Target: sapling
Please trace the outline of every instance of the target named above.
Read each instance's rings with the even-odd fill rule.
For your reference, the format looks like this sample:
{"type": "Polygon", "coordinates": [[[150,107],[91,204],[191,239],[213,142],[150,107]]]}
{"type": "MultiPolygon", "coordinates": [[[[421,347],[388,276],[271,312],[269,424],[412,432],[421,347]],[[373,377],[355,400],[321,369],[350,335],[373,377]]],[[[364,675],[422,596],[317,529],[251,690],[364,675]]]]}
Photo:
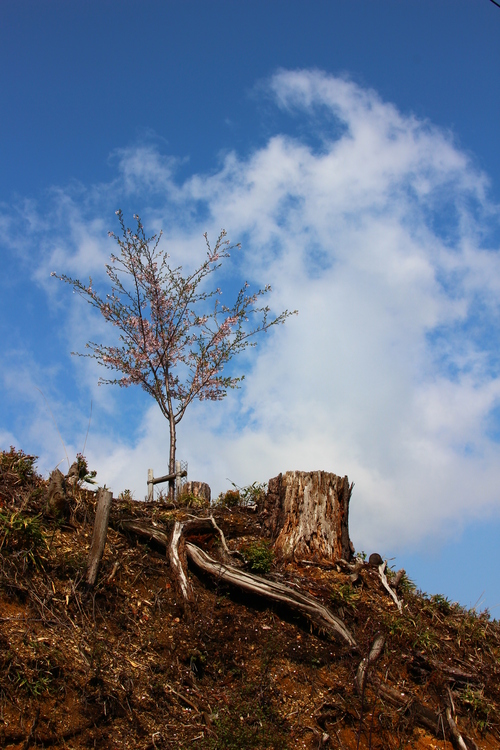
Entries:
{"type": "MultiPolygon", "coordinates": [[[[99,383],[117,384],[123,387],[138,384],[155,399],[170,427],[169,460],[169,475],[175,473],[176,429],[190,403],[196,400],[222,400],[229,389],[237,388],[245,376],[236,377],[224,374],[224,368],[234,356],[256,343],[250,339],[257,334],[285,321],[293,313],[286,310],[275,317],[270,317],[270,307],[258,303],[272,288],[267,285],[255,292],[249,292],[249,283],[243,284],[231,308],[220,301],[221,289],[208,289],[207,281],[239,245],[231,246],[223,229],[213,249],[205,233],[206,257],[196,270],[184,274],[182,266],[171,268],[167,251],[160,249],[161,232],[148,238],[139,217],[134,215],[138,227],[133,231],[125,225],[123,214],[119,209],[117,214],[122,234],[108,233],[118,244],[120,254],[112,255],[106,271],[111,283],[111,292],[103,298],[94,288],[90,277],[88,285],[65,275],[51,274],[68,284],[120,331],[120,345],[114,346],[91,342],[86,343],[88,354],[72,353],[90,357],[109,370],[121,373],[117,378],[100,378],[99,383]]],[[[174,481],[170,480],[170,495],[174,493],[174,481]]]]}

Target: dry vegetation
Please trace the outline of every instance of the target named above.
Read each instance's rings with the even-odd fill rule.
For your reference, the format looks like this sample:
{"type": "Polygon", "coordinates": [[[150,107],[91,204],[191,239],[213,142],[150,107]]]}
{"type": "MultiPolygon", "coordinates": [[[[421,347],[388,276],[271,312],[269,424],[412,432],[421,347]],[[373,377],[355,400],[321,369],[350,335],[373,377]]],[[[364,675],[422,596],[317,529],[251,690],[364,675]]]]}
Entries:
{"type": "MultiPolygon", "coordinates": [[[[259,516],[249,506],[221,505],[212,511],[231,548],[243,551],[249,568],[312,595],[345,621],[359,645],[355,650],[314,630],[298,615],[232,590],[222,583],[190,573],[196,601],[189,614],[183,610],[164,548],[122,531],[125,518],[153,522],[168,534],[176,520],[208,514],[204,507],[171,508],[165,503],[137,503],[130,499],[113,501],[111,526],[96,588],[85,588],[84,578],[95,509],[94,494],[75,488],[69,519],[59,519],[45,514],[46,484],[36,473],[33,458],[13,449],[0,455],[0,746],[7,748],[110,748],[197,748],[208,750],[251,748],[284,749],[332,747],[342,749],[453,748],[445,714],[451,708],[466,748],[498,749],[500,740],[500,625],[485,615],[465,610],[440,596],[429,597],[416,591],[405,576],[398,591],[405,604],[401,614],[384,589],[374,566],[364,565],[357,586],[350,582],[350,571],[340,564],[309,565],[274,562],[268,545],[262,544],[259,516]],[[357,689],[356,676],[361,660],[367,656],[377,634],[386,636],[381,657],[368,668],[365,691],[357,689]]],[[[194,541],[217,558],[219,537],[206,533],[194,541]]]]}

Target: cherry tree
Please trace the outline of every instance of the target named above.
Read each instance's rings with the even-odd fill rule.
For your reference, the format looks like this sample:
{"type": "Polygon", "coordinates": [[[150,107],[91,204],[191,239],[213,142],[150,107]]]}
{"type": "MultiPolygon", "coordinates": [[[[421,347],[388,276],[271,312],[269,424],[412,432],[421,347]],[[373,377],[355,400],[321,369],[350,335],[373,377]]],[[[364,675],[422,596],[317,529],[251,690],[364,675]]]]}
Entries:
{"type": "MultiPolygon", "coordinates": [[[[216,401],[225,398],[229,389],[237,388],[244,378],[224,374],[224,368],[235,355],[256,344],[252,339],[255,335],[285,321],[293,313],[286,310],[276,317],[270,317],[270,308],[259,300],[271,290],[270,285],[250,294],[248,283],[243,284],[231,308],[222,303],[220,288],[208,289],[208,277],[215,273],[237,245],[231,246],[222,230],[213,249],[205,233],[206,257],[196,270],[184,276],[182,266],[172,268],[169,264],[169,255],[159,247],[162,233],[148,237],[139,216],[134,216],[137,226],[135,232],[126,226],[122,211],[117,213],[121,228],[121,236],[109,232],[119,245],[120,255],[112,254],[106,270],[111,283],[111,292],[102,298],[94,288],[90,277],[88,285],[65,275],[51,274],[68,284],[120,331],[118,346],[90,342],[85,345],[90,353],[72,353],[93,358],[104,367],[121,375],[114,378],[99,378],[99,384],[117,384],[122,387],[138,384],[155,399],[170,427],[169,474],[175,473],[176,429],[188,407],[195,399],[216,401]]],[[[173,494],[173,480],[169,492],[173,494]]]]}

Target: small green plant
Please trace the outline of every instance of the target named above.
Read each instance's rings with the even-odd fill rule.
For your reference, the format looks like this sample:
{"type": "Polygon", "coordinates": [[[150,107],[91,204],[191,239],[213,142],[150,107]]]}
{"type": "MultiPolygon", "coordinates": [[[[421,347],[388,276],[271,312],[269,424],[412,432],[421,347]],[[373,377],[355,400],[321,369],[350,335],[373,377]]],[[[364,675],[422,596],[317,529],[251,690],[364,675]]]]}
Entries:
{"type": "Polygon", "coordinates": [[[200,508],[207,507],[209,504],[206,498],[197,496],[192,493],[183,493],[178,498],[177,503],[180,507],[191,508],[200,508]]]}
{"type": "Polygon", "coordinates": [[[78,475],[78,479],[79,483],[96,484],[95,478],[97,473],[95,470],[89,471],[88,467],[87,460],[81,453],[78,453],[76,457],[77,469],[78,475]]]}
{"type": "Polygon", "coordinates": [[[349,583],[342,584],[332,592],[331,597],[332,603],[336,606],[348,606],[353,607],[360,598],[360,593],[349,583]]]}
{"type": "Polygon", "coordinates": [[[286,750],[289,746],[279,722],[267,705],[263,706],[254,696],[248,695],[247,699],[243,698],[231,706],[229,711],[224,709],[217,714],[213,725],[216,736],[208,738],[203,746],[213,750],[238,750],[256,748],[273,748],[273,750],[286,750]]]}
{"type": "Polygon", "coordinates": [[[412,593],[416,590],[416,585],[408,576],[405,571],[402,576],[398,585],[398,589],[402,595],[412,593]]]}
{"type": "Polygon", "coordinates": [[[125,502],[129,503],[133,501],[134,499],[132,491],[129,489],[125,489],[119,494],[118,499],[125,502]]]}
{"type": "Polygon", "coordinates": [[[0,550],[5,549],[23,559],[24,561],[35,565],[40,562],[40,551],[47,546],[40,522],[40,515],[32,517],[26,515],[18,512],[4,513],[0,512],[0,550]]]}
{"type": "Polygon", "coordinates": [[[34,697],[40,696],[49,690],[50,684],[52,679],[50,674],[46,674],[29,676],[22,671],[18,670],[16,676],[16,687],[25,691],[30,695],[34,697]]]}
{"type": "Polygon", "coordinates": [[[446,597],[440,594],[436,594],[431,597],[430,601],[433,606],[438,609],[439,612],[446,615],[451,613],[452,609],[452,602],[446,597]]]}
{"type": "Polygon", "coordinates": [[[427,652],[435,651],[439,646],[439,641],[435,632],[425,627],[420,627],[414,635],[413,646],[422,649],[427,652]]]}
{"type": "Polygon", "coordinates": [[[268,573],[271,569],[274,558],[274,553],[271,548],[270,543],[264,540],[259,540],[248,545],[243,551],[244,558],[249,565],[251,570],[256,573],[260,573],[264,574],[268,573]]]}
{"type": "Polygon", "coordinates": [[[464,689],[460,695],[460,701],[464,707],[468,709],[472,714],[473,720],[480,731],[484,733],[491,724],[490,716],[494,710],[494,706],[485,699],[483,689],[474,690],[468,685],[464,689]]]}
{"type": "Polygon", "coordinates": [[[228,507],[243,506],[243,507],[256,505],[262,498],[265,494],[267,489],[267,483],[260,483],[255,481],[251,485],[240,487],[233,482],[231,482],[234,489],[220,494],[217,503],[223,506],[228,507]]]}
{"type": "Polygon", "coordinates": [[[226,507],[234,507],[240,504],[240,494],[238,490],[229,490],[225,493],[221,493],[218,498],[217,504],[226,507]]]}
{"type": "Polygon", "coordinates": [[[388,613],[384,618],[389,634],[399,640],[409,640],[413,641],[415,638],[415,634],[418,630],[418,623],[408,615],[396,616],[388,613]]]}
{"type": "Polygon", "coordinates": [[[465,612],[461,616],[456,628],[457,632],[457,641],[460,646],[462,642],[474,645],[481,645],[487,634],[489,623],[487,619],[478,615],[473,609],[465,612]]]}
{"type": "Polygon", "coordinates": [[[267,483],[259,483],[255,481],[252,484],[244,487],[239,487],[233,483],[232,484],[234,488],[238,491],[240,498],[240,504],[244,506],[253,505],[257,504],[265,494],[267,490],[267,483]]]}

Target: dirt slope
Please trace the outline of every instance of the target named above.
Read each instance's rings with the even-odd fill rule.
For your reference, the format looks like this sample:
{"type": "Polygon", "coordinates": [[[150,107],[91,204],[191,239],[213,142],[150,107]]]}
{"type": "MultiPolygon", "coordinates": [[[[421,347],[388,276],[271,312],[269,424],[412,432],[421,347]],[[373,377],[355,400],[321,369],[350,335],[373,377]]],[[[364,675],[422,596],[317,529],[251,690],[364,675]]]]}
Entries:
{"type": "MultiPolygon", "coordinates": [[[[252,748],[285,749],[330,747],[342,749],[450,748],[459,746],[450,733],[445,709],[453,716],[466,748],[500,748],[500,623],[450,603],[443,597],[420,594],[404,577],[398,591],[404,602],[402,614],[382,586],[376,567],[364,565],[357,585],[350,584],[350,571],[340,564],[310,565],[272,563],[267,576],[314,596],[344,620],[360,645],[356,650],[314,631],[300,617],[190,572],[197,602],[190,614],[183,611],[164,549],[120,532],[122,518],[146,518],[168,532],[176,519],[207,514],[207,509],[170,509],[166,505],[116,501],[97,587],[88,591],[83,583],[95,508],[94,494],[76,489],[68,520],[45,516],[46,484],[36,473],[33,458],[13,450],[0,454],[0,746],[7,748],[110,748],[199,748],[203,750],[252,748]],[[364,693],[356,685],[356,675],[377,634],[386,635],[381,657],[369,667],[364,693]]],[[[256,565],[269,563],[265,546],[248,547],[260,537],[259,514],[238,506],[213,510],[231,548],[241,550],[256,565]]],[[[194,540],[216,558],[219,538],[207,534],[194,540]]]]}

